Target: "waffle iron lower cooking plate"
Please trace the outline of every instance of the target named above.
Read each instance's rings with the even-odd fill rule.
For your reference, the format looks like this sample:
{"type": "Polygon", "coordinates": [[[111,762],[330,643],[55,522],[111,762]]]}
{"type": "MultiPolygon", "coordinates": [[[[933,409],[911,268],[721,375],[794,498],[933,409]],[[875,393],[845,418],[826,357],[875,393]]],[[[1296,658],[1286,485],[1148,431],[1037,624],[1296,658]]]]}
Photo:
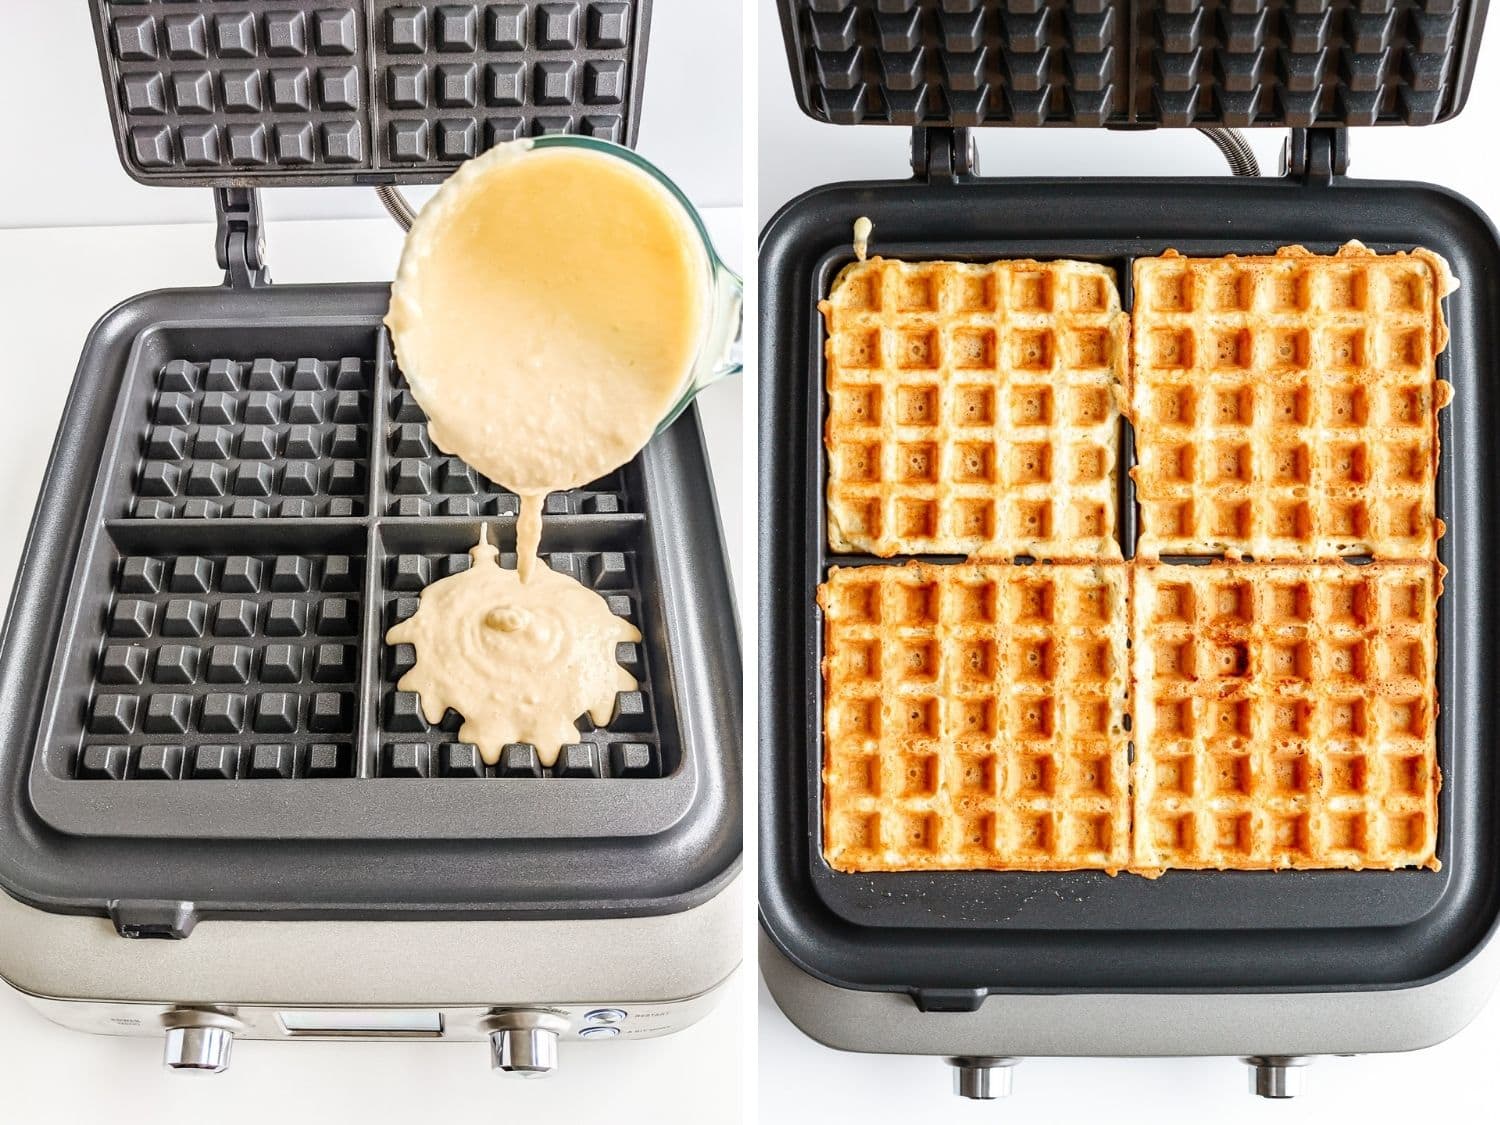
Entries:
{"type": "Polygon", "coordinates": [[[415,658],[409,646],[386,646],[384,630],[413,613],[426,583],[465,567],[482,522],[512,550],[517,500],[431,446],[423,416],[395,366],[383,326],[384,286],[340,286],[166,291],[132,299],[106,316],[88,342],[53,454],[12,601],[0,673],[1,886],[30,904],[72,912],[111,912],[122,929],[181,928],[201,916],[577,917],[675,912],[712,896],[737,868],[739,661],[733,611],[702,436],[692,410],[629,465],[594,485],[548,499],[542,556],[597,590],[644,635],[616,653],[641,686],[619,696],[607,727],[583,730],[553,768],[542,770],[531,747],[511,746],[494,768],[458,739],[456,714],[431,727],[396,682],[415,658]]]}
{"type": "MultiPolygon", "coordinates": [[[[910,991],[927,1010],[972,1010],[991,992],[1320,991],[1404,987],[1449,973],[1481,946],[1500,913],[1494,717],[1483,704],[1500,650],[1500,619],[1490,566],[1500,535],[1486,511],[1500,477],[1500,451],[1488,436],[1500,428],[1500,403],[1487,376],[1500,342],[1490,311],[1500,302],[1500,244],[1490,223],[1463,199],[1433,187],[1338,180],[1321,186],[1283,180],[1004,180],[844,185],[815,190],[790,204],[767,226],[762,243],[762,504],[761,913],[771,941],[802,970],[846,990],[910,991]],[[1437,512],[1449,527],[1438,553],[1450,571],[1438,612],[1438,754],[1443,776],[1438,849],[1442,872],[1169,872],[1157,881],[1092,872],[837,873],[821,855],[822,625],[813,599],[829,566],[888,560],[833,555],[827,550],[824,505],[822,329],[815,305],[851,257],[851,223],[862,214],[874,221],[871,252],[902,259],[1079,258],[1113,266],[1129,310],[1132,260],[1174,247],[1185,254],[1265,253],[1290,242],[1328,253],[1353,237],[1382,252],[1424,245],[1447,257],[1463,285],[1446,303],[1453,340],[1438,369],[1455,387],[1454,403],[1441,416],[1437,512]]],[[[1121,538],[1129,554],[1137,517],[1121,472],[1121,538]]],[[[1127,432],[1122,469],[1132,463],[1127,432]]]]}

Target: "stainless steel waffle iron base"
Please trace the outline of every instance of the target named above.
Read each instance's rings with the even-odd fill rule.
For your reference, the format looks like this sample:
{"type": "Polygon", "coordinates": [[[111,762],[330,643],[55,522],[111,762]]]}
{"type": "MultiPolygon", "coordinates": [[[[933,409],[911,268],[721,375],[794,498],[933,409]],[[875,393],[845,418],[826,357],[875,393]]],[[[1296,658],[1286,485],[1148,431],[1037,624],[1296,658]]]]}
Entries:
{"type": "Polygon", "coordinates": [[[1316,1056],[1401,1052],[1431,1046],[1453,1036],[1475,1018],[1500,980],[1500,947],[1492,941],[1454,971],[1431,982],[1398,989],[1303,993],[1259,993],[1234,989],[1217,993],[993,995],[975,1012],[921,1011],[905,992],[841,989],[802,971],[762,933],[759,943],[759,967],[777,1005],[800,1030],[824,1045],[844,1051],[942,1056],[952,1065],[954,1093],[987,1099],[1009,1093],[1012,1068],[1027,1057],[1144,1057],[1239,1056],[1252,1066],[1252,1091],[1266,1097],[1291,1097],[1298,1091],[1303,1068],[1316,1056]]]}
{"type": "Polygon", "coordinates": [[[384,629],[413,612],[422,586],[458,566],[483,525],[508,547],[516,498],[434,452],[381,329],[384,287],[253,285],[233,270],[226,288],[165,291],[131,299],[103,318],[86,344],[17,576],[0,658],[0,973],[56,1022],[96,1032],[166,1035],[169,1066],[222,1069],[234,1037],[492,1039],[496,1067],[529,1074],[552,1068],[561,1039],[603,1041],[668,1034],[701,1017],[740,958],[740,671],[737,629],[703,437],[692,407],[626,468],[586,488],[555,495],[544,521],[542,558],[601,592],[613,611],[640,624],[642,643],[616,649],[638,679],[605,725],[586,723],[555,768],[541,768],[531,746],[513,746],[492,766],[459,740],[456,714],[429,725],[397,682],[411,655],[383,642],[384,629]],[[264,481],[259,495],[194,491],[187,479],[264,481]]]}
{"type": "Polygon", "coordinates": [[[693,1024],[712,1010],[739,961],[742,881],[737,877],[709,900],[683,912],[653,917],[575,921],[356,922],[206,921],[197,926],[189,942],[123,941],[108,919],[47,913],[0,894],[0,948],[7,950],[0,974],[46,1017],[63,1026],[99,1034],[166,1037],[166,1064],[172,1068],[223,1070],[235,1039],[490,1041],[492,1066],[508,1072],[545,1073],[557,1065],[559,1043],[642,1039],[669,1035],[693,1024]],[[693,951],[688,959],[663,958],[663,949],[693,951]]]}

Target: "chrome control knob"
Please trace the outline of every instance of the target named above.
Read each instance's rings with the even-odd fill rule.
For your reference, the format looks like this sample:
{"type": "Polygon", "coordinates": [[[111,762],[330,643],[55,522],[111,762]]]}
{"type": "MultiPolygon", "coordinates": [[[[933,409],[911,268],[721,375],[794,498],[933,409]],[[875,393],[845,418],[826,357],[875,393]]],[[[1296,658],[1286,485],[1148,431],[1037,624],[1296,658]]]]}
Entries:
{"type": "Polygon", "coordinates": [[[1310,1064],[1311,1059],[1304,1056],[1252,1056],[1243,1060],[1251,1068],[1251,1092],[1260,1097],[1274,1099],[1290,1099],[1302,1092],[1305,1067],[1310,1064]]]}
{"type": "Polygon", "coordinates": [[[229,1067],[234,1032],[226,1028],[217,1026],[180,1026],[167,1029],[163,1064],[170,1070],[203,1073],[221,1073],[229,1067]]]}
{"type": "Polygon", "coordinates": [[[948,1064],[953,1068],[953,1092],[960,1097],[977,1100],[990,1100],[1009,1096],[1012,1091],[1013,1069],[1021,1060],[1013,1057],[975,1056],[947,1057],[948,1064]]]}

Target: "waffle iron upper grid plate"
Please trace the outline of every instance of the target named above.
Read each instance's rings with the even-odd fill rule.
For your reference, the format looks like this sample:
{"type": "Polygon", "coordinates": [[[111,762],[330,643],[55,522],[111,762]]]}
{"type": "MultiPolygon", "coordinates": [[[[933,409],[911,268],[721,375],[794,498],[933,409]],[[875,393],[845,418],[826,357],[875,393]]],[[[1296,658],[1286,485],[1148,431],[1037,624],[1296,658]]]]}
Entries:
{"type": "MultiPolygon", "coordinates": [[[[1500,245],[1487,220],[1457,196],[1425,186],[1345,182],[1320,190],[1289,181],[984,181],[952,185],[860,184],[820,188],[785,207],[763,233],[762,250],[762,534],[761,909],[766,930],[795,964],[843,987],[915,991],[930,1006],[968,1008],[990,991],[1185,989],[1299,990],[1406,985],[1449,970],[1471,952],[1494,925],[1500,906],[1490,718],[1473,700],[1500,651],[1484,559],[1500,545],[1482,509],[1500,466],[1482,436],[1500,422],[1500,404],[1481,377],[1481,360],[1500,344],[1483,313],[1499,296],[1500,245]],[[858,214],[874,220],[873,249],[894,259],[1068,257],[1105,261],[1117,268],[1127,309],[1131,259],[1173,247],[1197,255],[1262,252],[1296,241],[1327,252],[1353,236],[1380,250],[1424,245],[1446,256],[1465,285],[1447,303],[1454,339],[1438,369],[1455,387],[1455,404],[1440,417],[1443,458],[1438,481],[1438,513],[1449,525],[1439,553],[1450,571],[1438,619],[1441,872],[1173,872],[1155,881],[1085,872],[835,873],[821,858],[821,625],[813,596],[829,565],[861,561],[827,552],[824,508],[822,331],[814,305],[851,255],[849,231],[858,214]]],[[[1134,542],[1133,505],[1120,513],[1123,542],[1134,542]]]]}
{"type": "Polygon", "coordinates": [[[397,2],[393,0],[235,0],[191,7],[168,0],[91,0],[99,59],[121,162],[132,177],[145,183],[240,185],[437,182],[464,160],[502,141],[551,133],[577,133],[632,145],[636,134],[649,29],[650,0],[506,0],[490,3],[397,2]]]}
{"type": "Polygon", "coordinates": [[[1450,118],[1465,102],[1489,0],[1257,0],[1247,3],[1230,0],[778,0],[796,96],[805,114],[839,124],[1274,126],[1428,124],[1450,118]]]}
{"type": "Polygon", "coordinates": [[[25,901],[98,912],[113,902],[192,901],[198,914],[399,914],[531,917],[670,912],[709,895],[736,867],[739,851],[739,662],[737,634],[702,437],[691,412],[628,467],[592,487],[555,498],[544,523],[544,556],[592,585],[643,631],[644,641],[616,654],[641,680],[640,691],[621,694],[607,728],[584,730],[557,770],[540,771],[529,748],[513,748],[497,768],[483,768],[457,739],[454,715],[431,729],[394,682],[410,654],[382,642],[387,625],[410,612],[421,580],[450,570],[477,538],[481,518],[506,547],[514,533],[514,499],[424,447],[425,426],[391,362],[383,330],[384,286],[335,286],[166,291],[133,299],[106,316],[90,337],[62,424],[14,594],[0,673],[4,852],[0,883],[25,901]]]}

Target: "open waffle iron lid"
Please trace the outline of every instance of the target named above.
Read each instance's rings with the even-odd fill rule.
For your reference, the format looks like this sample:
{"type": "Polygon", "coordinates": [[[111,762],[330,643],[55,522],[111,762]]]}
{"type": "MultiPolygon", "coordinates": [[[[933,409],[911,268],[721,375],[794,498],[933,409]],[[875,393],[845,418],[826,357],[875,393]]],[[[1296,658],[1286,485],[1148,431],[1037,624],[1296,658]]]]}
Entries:
{"type": "Polygon", "coordinates": [[[387,0],[253,0],[207,6],[148,0],[91,0],[94,28],[111,120],[122,164],[133,178],[145,184],[239,186],[435,183],[465,160],[501,141],[552,133],[575,133],[633,145],[644,82],[651,0],[505,0],[488,3],[398,3],[387,0]]]}
{"type": "MultiPolygon", "coordinates": [[[[798,103],[819,121],[911,126],[914,179],[825,185],[787,203],[762,232],[761,254],[762,537],[761,922],[769,938],[802,971],[842,988],[907,992],[923,1011],[975,1011],[989,993],[1308,991],[1404,988],[1445,975],[1474,955],[1500,922],[1500,889],[1488,851],[1497,837],[1487,716],[1462,702],[1500,648],[1488,639],[1485,553],[1490,524],[1475,501],[1500,469],[1483,439],[1491,404],[1481,371],[1496,341],[1483,311],[1494,299],[1500,244],[1489,220],[1459,196],[1428,185],[1347,180],[1346,125],[1439,122],[1463,107],[1487,5],[1459,0],[1306,3],[1257,0],[1063,3],[1046,0],[779,0],[798,103]],[[1176,872],[1156,881],[1091,872],[835,872],[822,856],[823,624],[814,600],[830,566],[876,560],[840,558],[828,548],[824,502],[824,336],[816,305],[852,256],[849,225],[857,215],[873,219],[877,251],[893,259],[1085,258],[1113,266],[1130,309],[1132,261],[1174,247],[1187,255],[1266,253],[1295,242],[1329,253],[1354,236],[1382,252],[1424,245],[1449,258],[1464,284],[1446,303],[1453,339],[1437,370],[1456,387],[1455,405],[1439,417],[1438,515],[1449,525],[1437,553],[1449,572],[1438,610],[1439,873],[1366,877],[1339,872],[1246,873],[1176,872]],[[987,124],[1164,126],[1275,125],[1293,128],[1289,176],[1185,180],[978,178],[960,140],[968,127],[987,124]]],[[[1120,536],[1130,550],[1137,520],[1121,471],[1120,536]]]]}
{"type": "Polygon", "coordinates": [[[803,112],[827,123],[941,127],[1005,125],[1302,127],[1389,124],[1421,125],[1446,120],[1462,108],[1468,92],[1488,0],[789,0],[778,0],[796,95],[803,112]]]}
{"type": "Polygon", "coordinates": [[[415,654],[382,641],[387,627],[412,615],[423,586],[465,567],[482,524],[508,549],[517,499],[434,447],[381,324],[389,296],[383,284],[271,285],[259,253],[257,186],[436,180],[478,149],[513,136],[566,131],[631,141],[642,85],[649,0],[541,0],[480,4],[240,0],[210,5],[96,0],[93,6],[107,93],[126,171],[147,184],[214,186],[224,287],[144,293],[106,313],[85,343],[8,607],[0,664],[0,890],[47,911],[109,915],[122,936],[184,938],[201,917],[581,919],[674,913],[712,898],[736,875],[740,854],[740,659],[734,611],[702,434],[691,409],[627,466],[588,486],[548,497],[542,559],[594,589],[644,636],[615,655],[637,680],[604,726],[586,722],[551,768],[519,744],[488,765],[459,736],[455,713],[432,725],[397,682],[415,654]]]}

